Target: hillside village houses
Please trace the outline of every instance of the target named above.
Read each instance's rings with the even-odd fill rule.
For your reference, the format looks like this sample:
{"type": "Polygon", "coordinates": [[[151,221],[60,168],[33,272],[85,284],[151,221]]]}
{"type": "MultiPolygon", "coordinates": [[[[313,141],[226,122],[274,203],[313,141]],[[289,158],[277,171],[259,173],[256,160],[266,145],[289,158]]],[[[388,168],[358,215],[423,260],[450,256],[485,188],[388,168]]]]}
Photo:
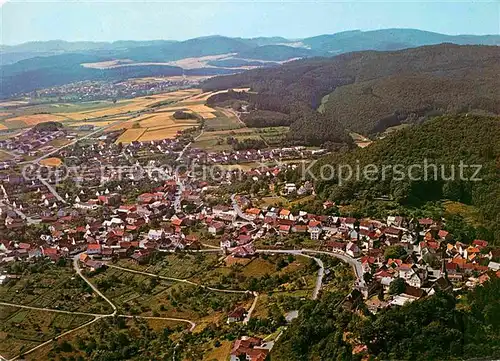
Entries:
{"type": "MultiPolygon", "coordinates": [[[[34,223],[46,225],[47,231],[36,238],[23,241],[0,239],[0,263],[46,257],[53,261],[85,254],[78,260],[90,270],[99,269],[112,260],[126,257],[138,263],[146,263],[155,252],[168,252],[201,249],[206,237],[212,237],[222,252],[233,257],[255,257],[264,242],[268,247],[280,249],[291,238],[301,241],[308,240],[307,247],[344,255],[359,262],[362,271],[357,286],[365,298],[381,293],[388,293],[392,282],[403,278],[406,288],[400,295],[391,295],[393,305],[403,304],[436,292],[454,287],[475,287],[491,277],[500,276],[500,249],[491,248],[485,240],[475,240],[469,245],[454,241],[453,234],[448,233],[442,220],[406,218],[392,215],[384,219],[359,219],[294,211],[285,207],[255,206],[247,195],[236,196],[233,203],[220,201],[210,195],[210,189],[218,186],[211,182],[180,175],[155,183],[160,185],[138,194],[135,199],[128,199],[123,187],[135,181],[128,178],[120,183],[119,174],[101,170],[101,164],[120,164],[130,157],[140,158],[146,152],[162,154],[174,158],[186,143],[176,140],[139,144],[133,143],[123,148],[105,143],[83,146],[77,150],[78,156],[88,160],[88,166],[80,176],[81,182],[92,182],[97,175],[106,177],[106,182],[117,180],[113,186],[105,188],[93,183],[92,187],[82,188],[78,195],[64,195],[63,202],[38,180],[27,180],[9,176],[1,180],[6,196],[0,208],[0,226],[7,230],[22,230],[34,223]],[[34,196],[32,204],[21,202],[16,196],[29,193],[34,196]],[[387,257],[393,247],[403,251],[396,257],[387,257]]],[[[232,156],[252,157],[279,156],[277,152],[221,152],[216,156],[194,149],[189,149],[185,156],[210,162],[229,161],[232,156]]],[[[276,178],[282,170],[279,166],[266,169],[249,169],[245,175],[277,183],[276,178]]],[[[77,161],[71,149],[66,148],[60,152],[69,163],[77,161]]],[[[297,194],[300,189],[311,190],[311,184],[294,184],[297,194]]],[[[292,185],[284,182],[280,185],[283,194],[293,189],[292,185]]],[[[303,149],[289,149],[291,156],[299,156],[303,149]]],[[[322,205],[324,210],[330,209],[334,203],[327,201],[322,205]]]]}
{"type": "MultiPolygon", "coordinates": [[[[145,263],[153,252],[198,249],[202,247],[202,240],[191,230],[200,228],[219,240],[221,250],[234,257],[253,257],[256,253],[256,243],[267,240],[278,247],[289,237],[295,235],[316,242],[325,251],[344,254],[361,262],[366,283],[361,290],[365,298],[378,292],[388,292],[391,283],[399,277],[405,281],[406,289],[402,294],[394,296],[392,303],[396,305],[415,300],[436,291],[450,289],[452,283],[473,287],[493,276],[500,276],[499,249],[489,249],[487,241],[477,240],[470,245],[454,242],[451,235],[442,229],[443,222],[426,219],[407,219],[391,216],[384,220],[358,219],[345,217],[318,215],[300,211],[295,214],[286,208],[251,206],[244,197],[239,198],[242,202],[244,219],[238,216],[238,209],[224,204],[209,206],[202,203],[192,213],[175,212],[172,207],[177,188],[167,181],[163,187],[139,195],[134,204],[121,204],[120,197],[109,191],[107,197],[98,196],[85,202],[108,210],[106,218],[93,220],[85,215],[92,211],[75,203],[74,207],[67,206],[48,211],[42,222],[47,225],[50,233],[30,242],[0,241],[0,262],[8,262],[18,259],[27,260],[38,257],[47,257],[54,261],[81,253],[86,256],[79,259],[88,270],[97,270],[113,259],[127,257],[139,263],[145,263]],[[396,259],[385,259],[384,252],[389,247],[398,247],[404,250],[405,255],[396,259]],[[75,225],[82,217],[88,221],[83,225],[75,225]],[[114,202],[107,201],[112,197],[114,202]]],[[[187,186],[191,194],[198,194],[203,200],[203,182],[191,181],[187,186]]],[[[2,211],[4,225],[15,223],[15,215],[2,211]]]]}

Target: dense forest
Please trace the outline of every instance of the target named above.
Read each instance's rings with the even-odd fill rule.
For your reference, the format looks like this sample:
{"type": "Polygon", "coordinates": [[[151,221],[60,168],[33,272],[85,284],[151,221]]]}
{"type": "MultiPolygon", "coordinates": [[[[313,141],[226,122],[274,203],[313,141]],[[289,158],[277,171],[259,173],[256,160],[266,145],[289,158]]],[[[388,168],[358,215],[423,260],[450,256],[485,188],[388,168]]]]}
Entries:
{"type": "MultiPolygon", "coordinates": [[[[488,231],[483,235],[491,241],[500,242],[500,170],[498,160],[500,156],[500,120],[494,117],[464,116],[441,116],[419,125],[415,125],[399,131],[365,148],[345,153],[336,153],[319,160],[312,168],[311,174],[317,176],[316,189],[321,198],[333,200],[340,204],[362,199],[371,204],[377,197],[386,197],[406,207],[419,207],[428,202],[446,199],[474,206],[478,211],[478,220],[488,231]],[[341,181],[340,171],[333,175],[329,172],[323,172],[326,179],[321,179],[321,170],[324,165],[338,170],[340,165],[350,165],[355,173],[358,166],[361,172],[368,163],[379,168],[378,173],[369,177],[354,177],[341,181]],[[469,167],[463,167],[463,177],[460,177],[460,162],[469,167]],[[411,169],[412,180],[408,175],[411,165],[420,165],[411,169]],[[468,165],[480,165],[479,173],[473,177],[478,168],[468,165]],[[384,165],[388,166],[384,172],[380,171],[384,165]],[[404,171],[404,177],[400,177],[399,171],[404,171]],[[399,170],[395,165],[401,165],[399,170]]],[[[345,178],[348,174],[347,169],[341,177],[345,178]]]]}
{"type": "MultiPolygon", "coordinates": [[[[288,114],[292,114],[297,110],[309,109],[315,112],[304,113],[296,120],[300,123],[291,130],[291,138],[303,141],[306,137],[303,132],[314,133],[314,144],[327,141],[323,131],[332,127],[340,132],[342,128],[368,135],[384,131],[388,127],[405,122],[418,122],[431,115],[443,113],[462,113],[467,112],[500,113],[497,90],[500,86],[500,79],[496,74],[500,73],[500,49],[496,47],[443,44],[391,52],[381,52],[369,51],[344,54],[331,58],[315,58],[291,62],[275,68],[253,70],[234,75],[214,78],[204,82],[204,91],[243,87],[250,87],[253,93],[246,99],[254,110],[266,110],[288,114]],[[318,118],[315,114],[323,99],[322,116],[318,118]],[[315,127],[311,126],[309,116],[313,117],[315,127]]],[[[217,98],[210,101],[215,102],[222,99],[217,98]]]]}
{"type": "Polygon", "coordinates": [[[335,361],[340,360],[361,360],[362,354],[351,354],[355,344],[367,345],[367,354],[382,360],[458,360],[474,358],[482,358],[491,359],[500,357],[500,278],[492,275],[491,281],[461,296],[459,301],[453,294],[438,293],[428,298],[410,303],[402,307],[387,309],[374,315],[369,314],[360,307],[360,313],[352,313],[341,306],[337,297],[332,294],[327,295],[317,302],[312,301],[301,308],[299,318],[294,321],[281,337],[272,352],[272,361],[309,360],[335,361]]]}

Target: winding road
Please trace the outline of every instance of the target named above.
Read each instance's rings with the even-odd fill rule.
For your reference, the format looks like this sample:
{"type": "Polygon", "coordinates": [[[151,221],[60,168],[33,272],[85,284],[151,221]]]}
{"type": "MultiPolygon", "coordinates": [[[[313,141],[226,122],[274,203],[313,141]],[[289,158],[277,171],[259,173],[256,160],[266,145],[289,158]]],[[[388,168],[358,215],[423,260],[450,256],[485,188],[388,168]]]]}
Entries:
{"type": "Polygon", "coordinates": [[[101,292],[100,292],[98,288],[91,283],[83,274],[79,264],[79,258],[80,254],[78,254],[73,257],[73,266],[78,275],[91,287],[93,291],[97,294],[103,299],[112,307],[113,311],[112,313],[107,315],[108,316],[115,316],[117,313],[117,308],[115,304],[110,300],[101,292]]]}
{"type": "Polygon", "coordinates": [[[253,219],[244,213],[238,203],[236,199],[237,194],[232,194],[231,197],[232,206],[235,211],[236,211],[238,216],[243,219],[247,221],[252,221],[253,219]]]}
{"type": "Polygon", "coordinates": [[[97,314],[73,311],[69,311],[54,309],[36,307],[10,303],[0,302],[0,306],[6,306],[34,310],[49,312],[69,314],[72,315],[81,315],[93,317],[93,319],[75,328],[58,335],[48,341],[44,342],[25,352],[8,360],[10,361],[14,361],[25,355],[29,354],[47,345],[54,341],[88,326],[101,319],[117,316],[118,317],[134,319],[134,318],[141,319],[150,319],[188,323],[190,326],[189,331],[192,332],[196,326],[196,323],[187,319],[164,317],[146,316],[128,315],[118,314],[116,305],[111,301],[90,282],[83,274],[79,264],[79,253],[73,257],[73,265],[77,274],[91,287],[94,292],[102,298],[112,307],[113,311],[112,313],[104,314],[97,314]]]}
{"type": "Polygon", "coordinates": [[[263,250],[256,250],[257,253],[280,254],[300,255],[301,256],[312,259],[318,264],[319,268],[317,277],[314,290],[313,291],[312,299],[315,300],[317,299],[322,286],[322,282],[324,275],[324,265],[321,259],[303,253],[304,250],[267,250],[261,249],[263,250]]]}
{"type": "MultiPolygon", "coordinates": [[[[18,359],[23,355],[29,354],[43,347],[60,338],[84,328],[92,324],[101,319],[115,316],[132,319],[136,318],[141,319],[153,319],[188,323],[190,325],[189,332],[192,332],[196,326],[196,323],[187,319],[162,317],[148,316],[140,316],[119,314],[116,305],[109,299],[95,286],[84,276],[79,263],[79,253],[73,257],[73,266],[77,274],[91,287],[93,291],[108,303],[113,309],[112,313],[104,314],[100,314],[44,308],[15,304],[4,302],[0,302],[0,306],[7,306],[42,311],[93,317],[93,319],[73,329],[67,331],[47,341],[42,343],[20,355],[13,357],[8,361],[13,361],[18,359]]],[[[349,263],[354,269],[359,284],[364,286],[362,267],[360,261],[340,253],[307,249],[293,250],[283,250],[261,249],[255,251],[258,253],[300,255],[309,258],[314,259],[320,268],[319,269],[313,294],[311,299],[317,299],[321,290],[324,273],[324,265],[321,259],[310,255],[313,254],[322,254],[338,258],[345,262],[349,263]]],[[[180,282],[204,288],[211,291],[227,293],[252,294],[254,299],[243,322],[245,324],[249,322],[257,304],[259,296],[258,292],[252,292],[248,290],[235,290],[221,289],[205,286],[188,280],[157,275],[155,274],[112,265],[107,266],[124,271],[176,282],[180,282]]],[[[210,249],[211,253],[218,250],[210,249]]]]}

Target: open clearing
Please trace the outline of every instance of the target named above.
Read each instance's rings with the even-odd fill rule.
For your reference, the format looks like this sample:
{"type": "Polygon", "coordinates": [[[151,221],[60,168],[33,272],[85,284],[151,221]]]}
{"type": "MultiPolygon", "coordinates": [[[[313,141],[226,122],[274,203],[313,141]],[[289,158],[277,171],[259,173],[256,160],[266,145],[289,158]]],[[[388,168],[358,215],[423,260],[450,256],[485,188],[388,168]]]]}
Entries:
{"type": "Polygon", "coordinates": [[[137,140],[146,130],[141,128],[135,129],[137,128],[130,128],[132,129],[127,129],[124,133],[120,135],[116,141],[116,143],[129,143],[137,140]]]}
{"type": "Polygon", "coordinates": [[[5,120],[7,123],[10,122],[20,121],[24,123],[25,123],[26,126],[33,126],[37,124],[52,121],[62,121],[66,119],[65,117],[59,115],[49,114],[34,114],[36,115],[18,116],[20,117],[9,118],[5,120]]]}
{"type": "MultiPolygon", "coordinates": [[[[8,103],[13,106],[0,113],[5,116],[0,119],[0,130],[23,128],[50,121],[57,121],[68,127],[74,128],[86,125],[92,125],[96,127],[107,127],[106,132],[124,130],[123,134],[118,138],[116,142],[129,143],[135,141],[155,141],[177,137],[179,132],[201,125],[199,120],[175,120],[173,114],[179,110],[196,115],[203,118],[205,132],[238,130],[245,127],[234,112],[228,109],[210,107],[204,104],[208,98],[215,94],[227,92],[227,90],[203,93],[201,89],[185,89],[171,92],[116,101],[96,101],[77,103],[34,104],[25,102],[8,103]]],[[[227,144],[222,145],[226,140],[222,133],[213,133],[200,140],[201,148],[230,149],[227,144]]],[[[238,140],[251,139],[265,139],[253,130],[247,130],[245,135],[238,136],[238,140]]],[[[241,91],[249,89],[235,89],[235,91],[241,91]]]]}
{"type": "Polygon", "coordinates": [[[173,116],[173,112],[158,112],[137,117],[123,123],[108,128],[108,131],[120,129],[128,129],[117,139],[116,143],[129,143],[133,141],[152,141],[173,138],[181,131],[190,128],[199,126],[197,120],[176,120],[173,116]]]}
{"type": "Polygon", "coordinates": [[[140,141],[154,141],[158,140],[175,138],[178,133],[190,127],[189,125],[188,127],[181,125],[175,126],[159,129],[150,129],[143,133],[137,140],[140,141]]]}
{"type": "Polygon", "coordinates": [[[60,158],[52,157],[50,158],[42,159],[40,162],[40,164],[45,166],[52,167],[58,167],[62,164],[62,160],[60,158]]]}

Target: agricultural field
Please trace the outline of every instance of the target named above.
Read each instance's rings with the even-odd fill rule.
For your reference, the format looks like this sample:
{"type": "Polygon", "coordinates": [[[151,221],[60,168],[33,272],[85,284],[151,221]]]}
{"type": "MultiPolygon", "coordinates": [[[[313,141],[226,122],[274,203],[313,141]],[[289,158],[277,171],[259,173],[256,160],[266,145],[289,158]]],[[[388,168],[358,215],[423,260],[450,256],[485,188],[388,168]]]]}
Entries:
{"type": "Polygon", "coordinates": [[[215,269],[222,263],[220,259],[222,257],[218,254],[204,253],[188,254],[165,254],[161,253],[159,258],[152,264],[145,266],[140,265],[128,260],[120,260],[117,265],[123,267],[160,275],[161,276],[183,279],[189,279],[200,273],[203,273],[215,269]]]}
{"type": "Polygon", "coordinates": [[[117,138],[116,143],[130,143],[136,141],[145,133],[146,129],[142,128],[132,128],[128,129],[122,134],[117,138]]]}
{"type": "Polygon", "coordinates": [[[125,314],[147,316],[154,316],[180,318],[184,318],[196,321],[208,316],[224,317],[225,314],[238,304],[247,304],[250,296],[243,294],[233,294],[210,291],[197,286],[180,282],[168,281],[145,275],[137,274],[114,268],[110,268],[104,272],[92,278],[92,280],[106,296],[110,298],[125,314]]]}
{"type": "Polygon", "coordinates": [[[162,339],[162,344],[167,351],[172,346],[165,339],[167,334],[172,341],[177,340],[182,332],[188,327],[187,323],[163,320],[129,319],[104,319],[96,322],[89,326],[61,338],[44,346],[25,356],[25,360],[55,360],[59,361],[68,360],[80,360],[95,359],[98,355],[102,354],[103,350],[94,348],[98,346],[101,348],[116,347],[121,357],[116,359],[130,359],[122,355],[132,356],[128,353],[134,352],[150,359],[158,359],[158,349],[148,350],[143,349],[137,350],[135,346],[129,347],[122,347],[115,342],[117,334],[122,341],[127,340],[127,344],[137,341],[146,345],[150,345],[150,341],[162,339]],[[97,340],[97,346],[92,342],[97,340]]]}
{"type": "MultiPolygon", "coordinates": [[[[199,126],[199,120],[176,120],[173,116],[174,112],[179,110],[189,113],[195,114],[203,119],[204,127],[208,134],[200,146],[205,148],[230,149],[226,146],[218,146],[223,133],[208,133],[209,132],[222,132],[243,129],[247,129],[239,119],[236,113],[229,109],[217,108],[212,108],[205,105],[206,100],[212,95],[217,93],[202,93],[200,89],[186,89],[172,92],[115,101],[97,101],[78,103],[31,104],[24,102],[9,102],[0,107],[0,130],[27,128],[43,122],[54,121],[60,122],[67,127],[79,127],[85,125],[92,125],[96,127],[106,127],[105,131],[125,130],[116,142],[128,143],[135,141],[153,141],[177,137],[180,131],[199,126]]],[[[241,135],[240,140],[251,138],[269,140],[277,134],[267,134],[262,130],[246,130],[247,136],[241,135]],[[262,133],[263,136],[252,134],[256,132],[262,133]]]]}
{"type": "Polygon", "coordinates": [[[117,139],[117,142],[128,143],[134,141],[147,141],[173,138],[181,131],[198,126],[198,121],[194,120],[176,120],[173,116],[174,112],[161,112],[146,114],[132,119],[123,123],[118,124],[107,129],[110,131],[122,128],[127,130],[117,139]]]}
{"type": "Polygon", "coordinates": [[[26,127],[30,127],[40,123],[51,121],[62,121],[66,119],[64,116],[48,114],[36,114],[34,115],[19,116],[12,118],[7,118],[4,122],[7,127],[10,122],[14,122],[16,123],[20,122],[24,123],[26,127]]]}
{"type": "MultiPolygon", "coordinates": [[[[85,121],[85,125],[95,121],[110,120],[110,118],[115,121],[128,119],[135,113],[142,112],[149,109],[154,109],[160,107],[164,104],[172,104],[202,93],[200,89],[188,89],[177,91],[154,95],[114,101],[96,101],[77,103],[60,103],[32,104],[26,101],[18,101],[4,102],[0,103],[0,129],[5,128],[11,129],[29,127],[39,123],[50,121],[58,121],[69,126],[85,121]]],[[[210,111],[204,108],[203,111],[210,111]]]]}
{"type": "Polygon", "coordinates": [[[215,116],[211,118],[205,118],[205,130],[210,131],[229,130],[242,128],[246,127],[244,123],[240,121],[236,114],[232,111],[227,109],[217,108],[213,115],[215,116]]]}
{"type": "Polygon", "coordinates": [[[59,167],[61,164],[62,166],[62,161],[60,158],[52,157],[50,158],[42,159],[40,162],[41,165],[51,167],[59,167]]]}
{"type": "MultiPolygon", "coordinates": [[[[233,138],[241,142],[247,139],[260,139],[264,141],[267,146],[272,147],[283,139],[288,131],[288,127],[249,128],[245,127],[240,127],[240,128],[228,130],[206,131],[193,143],[192,147],[203,149],[209,151],[216,151],[231,150],[232,148],[231,144],[229,144],[228,139],[233,138]]],[[[210,122],[206,121],[209,127],[210,122]]]]}
{"type": "Polygon", "coordinates": [[[81,315],[73,315],[57,313],[0,306],[0,355],[7,357],[13,357],[42,343],[65,331],[70,330],[92,320],[92,317],[81,315]]]}
{"type": "Polygon", "coordinates": [[[0,302],[10,303],[43,308],[54,308],[62,310],[71,311],[106,313],[110,310],[109,305],[102,300],[96,295],[92,291],[74,272],[70,266],[58,266],[41,261],[29,266],[25,265],[12,265],[10,271],[20,275],[20,278],[16,280],[10,280],[7,284],[0,286],[0,302]]]}

